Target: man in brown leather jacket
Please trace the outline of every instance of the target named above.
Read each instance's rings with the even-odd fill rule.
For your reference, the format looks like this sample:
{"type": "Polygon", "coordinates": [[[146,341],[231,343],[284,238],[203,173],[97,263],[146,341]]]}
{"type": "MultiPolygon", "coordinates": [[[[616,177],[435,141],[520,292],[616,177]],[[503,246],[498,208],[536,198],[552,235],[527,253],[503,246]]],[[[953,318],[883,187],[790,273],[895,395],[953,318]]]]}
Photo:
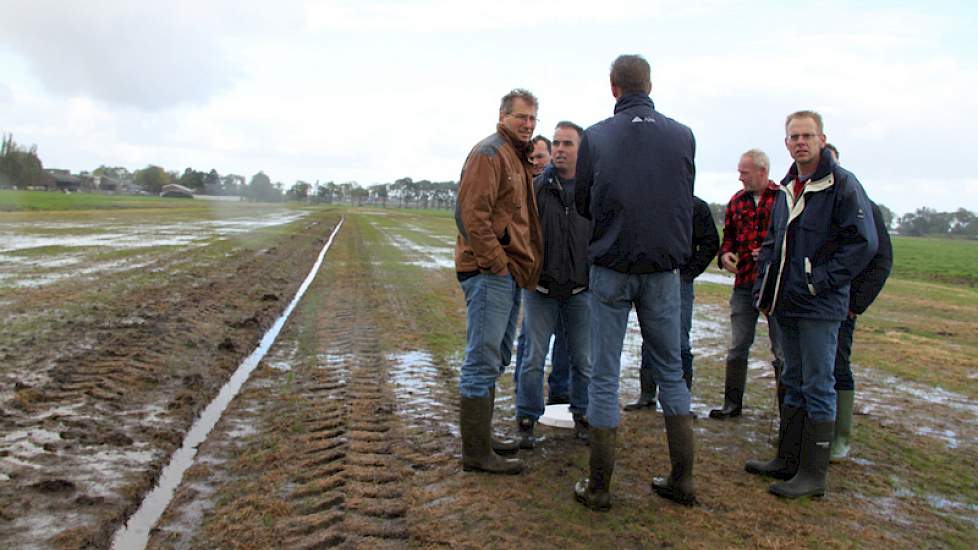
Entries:
{"type": "Polygon", "coordinates": [[[510,360],[520,302],[519,290],[535,284],[542,255],[542,240],[530,173],[529,153],[532,149],[530,142],[536,123],[538,100],[528,91],[516,88],[502,98],[496,132],[475,145],[467,157],[461,174],[455,216],[458,232],[455,255],[457,276],[464,294],[467,308],[467,341],[460,379],[460,425],[463,447],[463,469],[496,473],[519,474],[525,469],[521,460],[499,458],[496,452],[516,452],[516,445],[492,439],[491,424],[496,380],[510,360]]]}

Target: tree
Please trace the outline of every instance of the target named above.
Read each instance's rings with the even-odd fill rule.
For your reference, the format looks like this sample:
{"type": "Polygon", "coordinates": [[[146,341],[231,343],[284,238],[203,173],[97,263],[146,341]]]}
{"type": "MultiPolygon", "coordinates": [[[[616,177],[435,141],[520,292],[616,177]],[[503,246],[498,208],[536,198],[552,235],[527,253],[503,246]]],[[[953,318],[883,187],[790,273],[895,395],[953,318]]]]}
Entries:
{"type": "Polygon", "coordinates": [[[173,182],[171,175],[162,168],[154,165],[150,165],[143,169],[137,170],[132,174],[134,183],[149,193],[158,194],[161,192],[163,186],[167,185],[173,182]]]}
{"type": "Polygon", "coordinates": [[[205,178],[206,174],[188,167],[180,177],[177,183],[192,190],[197,193],[202,193],[205,189],[205,178]]]}
{"type": "Polygon", "coordinates": [[[296,200],[303,201],[307,198],[312,185],[301,180],[297,180],[295,184],[290,189],[288,192],[288,197],[292,200],[296,200]]]}
{"type": "Polygon", "coordinates": [[[273,186],[269,177],[260,170],[258,173],[253,176],[250,182],[247,195],[251,200],[263,202],[276,202],[281,200],[281,193],[273,186]]]}
{"type": "Polygon", "coordinates": [[[133,176],[127,168],[119,166],[117,167],[110,167],[105,165],[101,165],[91,173],[96,176],[106,176],[120,182],[131,181],[133,176]]]}
{"type": "Polygon", "coordinates": [[[884,224],[887,229],[891,228],[894,217],[894,212],[881,203],[876,203],[882,215],[884,224]]]}
{"type": "Polygon", "coordinates": [[[2,145],[0,145],[0,184],[8,184],[20,187],[39,185],[43,174],[43,166],[36,153],[36,144],[27,149],[17,145],[13,140],[12,133],[3,138],[2,145]]]}

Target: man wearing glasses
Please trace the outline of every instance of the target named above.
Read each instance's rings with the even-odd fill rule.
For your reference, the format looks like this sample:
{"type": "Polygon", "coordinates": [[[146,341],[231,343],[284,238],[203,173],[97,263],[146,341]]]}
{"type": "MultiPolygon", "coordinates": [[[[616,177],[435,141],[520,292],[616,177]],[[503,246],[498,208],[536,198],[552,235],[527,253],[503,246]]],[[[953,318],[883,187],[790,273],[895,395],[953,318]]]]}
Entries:
{"type": "Polygon", "coordinates": [[[542,242],[528,156],[532,150],[530,142],[536,123],[538,101],[528,90],[515,89],[502,98],[496,132],[476,144],[468,155],[461,174],[455,216],[458,233],[455,254],[457,276],[464,294],[467,310],[467,340],[460,378],[460,427],[462,439],[464,470],[519,475],[524,469],[523,461],[498,457],[495,450],[516,452],[516,445],[493,440],[491,426],[496,380],[510,360],[511,350],[520,303],[520,290],[536,282],[542,253],[542,242]]]}
{"type": "Polygon", "coordinates": [[[781,184],[781,195],[775,203],[771,224],[758,258],[759,279],[755,286],[758,309],[774,315],[780,328],[784,365],[781,382],[785,389],[779,434],[778,455],[770,461],[750,460],[745,467],[748,472],[784,480],[768,487],[771,493],[784,498],[819,497],[824,494],[836,413],[836,395],[833,375],[839,327],[848,314],[851,280],[864,269],[877,250],[878,242],[869,200],[856,177],[835,162],[826,144],[821,115],[812,111],[799,111],[787,116],[785,145],[794,162],[781,184]]]}

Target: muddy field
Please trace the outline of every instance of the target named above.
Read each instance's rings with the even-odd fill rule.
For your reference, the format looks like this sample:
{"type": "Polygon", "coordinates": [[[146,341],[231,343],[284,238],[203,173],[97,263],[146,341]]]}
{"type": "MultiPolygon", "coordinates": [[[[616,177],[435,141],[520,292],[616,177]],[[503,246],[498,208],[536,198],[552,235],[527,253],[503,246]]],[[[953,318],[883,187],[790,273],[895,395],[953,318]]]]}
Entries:
{"type": "MultiPolygon", "coordinates": [[[[898,309],[860,327],[856,432],[852,460],[831,466],[826,498],[785,503],[767,494],[765,482],[742,471],[745,459],[770,454],[776,416],[768,352],[755,345],[745,416],[724,423],[704,418],[721,399],[729,288],[718,273],[698,285],[694,327],[697,456],[695,474],[703,506],[688,510],[657,498],[649,488],[650,477],[668,472],[663,419],[654,411],[623,414],[611,513],[591,513],[575,503],[570,488],[587,469],[587,450],[565,430],[542,427],[544,445],[521,455],[531,468],[524,476],[496,477],[461,472],[456,385],[464,336],[464,306],[451,266],[452,222],[449,214],[313,210],[252,213],[251,218],[279,222],[208,233],[193,247],[153,249],[124,262],[146,264],[73,275],[107,260],[78,252],[67,274],[36,285],[18,281],[60,270],[20,260],[21,276],[0,292],[4,330],[0,344],[0,547],[107,548],[116,530],[134,512],[195,419],[292,298],[342,213],[346,218],[317,276],[271,348],[203,443],[147,543],[152,548],[619,547],[973,547],[978,539],[978,411],[973,342],[957,343],[977,322],[970,313],[955,314],[953,304],[969,308],[975,293],[935,306],[951,341],[919,369],[946,369],[952,390],[901,374],[890,363],[920,359],[911,352],[924,339],[898,309]]],[[[640,336],[631,322],[623,359],[623,402],[636,397],[640,336]]],[[[497,431],[514,433],[511,371],[500,378],[495,421],[497,431]]],[[[0,231],[27,237],[22,229],[0,222],[0,231]]]]}

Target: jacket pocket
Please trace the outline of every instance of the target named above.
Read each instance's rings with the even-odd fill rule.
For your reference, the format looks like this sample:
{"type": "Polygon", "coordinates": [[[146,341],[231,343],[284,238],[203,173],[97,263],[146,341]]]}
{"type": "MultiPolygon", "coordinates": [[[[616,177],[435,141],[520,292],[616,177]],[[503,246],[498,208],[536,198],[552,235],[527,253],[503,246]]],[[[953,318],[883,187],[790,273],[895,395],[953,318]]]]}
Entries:
{"type": "Polygon", "coordinates": [[[808,290],[811,295],[814,296],[817,294],[813,275],[813,269],[812,262],[810,258],[806,256],[804,259],[804,270],[805,282],[808,290]]]}

